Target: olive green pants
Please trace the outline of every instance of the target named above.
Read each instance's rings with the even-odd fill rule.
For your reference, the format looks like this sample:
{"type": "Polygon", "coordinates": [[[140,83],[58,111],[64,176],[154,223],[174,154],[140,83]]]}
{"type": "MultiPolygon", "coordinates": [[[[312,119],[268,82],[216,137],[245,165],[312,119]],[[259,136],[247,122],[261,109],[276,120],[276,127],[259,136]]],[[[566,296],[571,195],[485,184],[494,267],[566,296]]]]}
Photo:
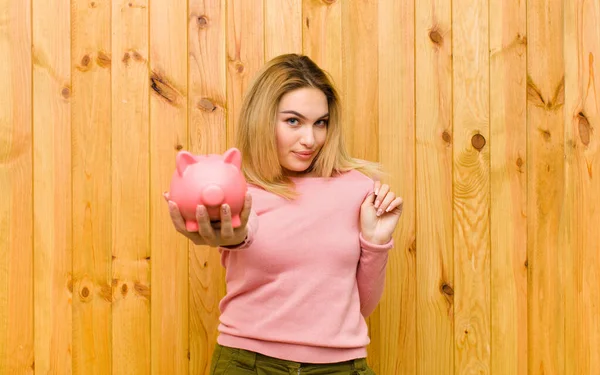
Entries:
{"type": "Polygon", "coordinates": [[[278,359],[249,351],[240,349],[225,347],[217,344],[213,353],[211,369],[210,375],[375,375],[372,369],[369,368],[365,358],[332,364],[306,364],[278,359]]]}

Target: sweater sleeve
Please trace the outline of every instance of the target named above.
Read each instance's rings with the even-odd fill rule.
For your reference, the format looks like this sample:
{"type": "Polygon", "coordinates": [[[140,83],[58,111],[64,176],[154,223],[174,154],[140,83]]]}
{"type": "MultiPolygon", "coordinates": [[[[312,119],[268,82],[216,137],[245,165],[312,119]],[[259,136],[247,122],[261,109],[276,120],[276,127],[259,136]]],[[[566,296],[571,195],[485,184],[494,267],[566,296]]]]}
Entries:
{"type": "Polygon", "coordinates": [[[393,246],[393,239],[387,243],[382,245],[373,244],[366,241],[361,234],[359,236],[361,248],[361,253],[357,270],[357,282],[360,300],[361,312],[366,319],[376,308],[383,293],[385,283],[386,269],[389,251],[393,246]]]}

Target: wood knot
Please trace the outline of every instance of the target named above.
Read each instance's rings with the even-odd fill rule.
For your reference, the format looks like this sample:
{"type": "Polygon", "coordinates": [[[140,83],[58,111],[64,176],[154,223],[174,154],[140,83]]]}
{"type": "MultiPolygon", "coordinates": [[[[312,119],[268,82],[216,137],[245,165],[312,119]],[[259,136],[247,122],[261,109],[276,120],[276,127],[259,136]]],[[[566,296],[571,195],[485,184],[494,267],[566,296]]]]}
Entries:
{"type": "Polygon", "coordinates": [[[525,268],[528,268],[528,260],[525,260],[524,265],[525,268]]]}
{"type": "Polygon", "coordinates": [[[133,7],[133,3],[131,2],[129,2],[128,5],[129,7],[133,7]]]}
{"type": "Polygon", "coordinates": [[[539,130],[543,137],[545,141],[550,142],[551,140],[551,135],[550,131],[549,131],[545,129],[539,129],[539,130]]]}
{"type": "Polygon", "coordinates": [[[332,5],[337,1],[335,0],[322,0],[323,2],[324,3],[328,5],[332,5]]]}
{"type": "Polygon", "coordinates": [[[178,92],[168,80],[157,72],[152,72],[150,79],[151,83],[151,87],[154,92],[169,103],[175,105],[177,104],[177,99],[179,96],[178,92]]]}
{"type": "Polygon", "coordinates": [[[122,62],[126,64],[124,65],[128,65],[128,63],[130,59],[131,58],[129,53],[127,52],[126,51],[122,59],[122,62]]]}
{"type": "Polygon", "coordinates": [[[71,95],[70,87],[66,86],[62,88],[61,93],[61,94],[64,99],[68,99],[71,95]]]}
{"type": "Polygon", "coordinates": [[[306,19],[306,27],[309,28],[310,28],[310,21],[308,17],[306,19]]]}
{"type": "Polygon", "coordinates": [[[124,283],[121,288],[121,292],[124,298],[126,296],[128,292],[128,288],[127,284],[124,283]]]}
{"type": "Polygon", "coordinates": [[[516,162],[517,167],[520,168],[523,166],[523,160],[519,157],[516,162]]]}
{"type": "Polygon", "coordinates": [[[485,145],[487,143],[486,142],[485,138],[480,134],[476,134],[472,137],[471,142],[472,145],[476,150],[481,151],[485,145]]]}
{"type": "Polygon", "coordinates": [[[581,141],[585,146],[588,146],[590,142],[590,133],[591,133],[593,129],[591,127],[589,122],[587,118],[583,112],[578,113],[578,130],[581,141]]]}
{"type": "Polygon", "coordinates": [[[197,18],[197,24],[200,29],[203,29],[207,27],[208,25],[208,18],[204,15],[197,18]]]}
{"type": "Polygon", "coordinates": [[[90,5],[91,8],[96,8],[96,6],[97,6],[95,2],[91,2],[90,5]]]}
{"type": "Polygon", "coordinates": [[[81,66],[86,67],[88,67],[90,63],[91,60],[89,55],[86,54],[82,59],[81,62],[81,66]]]}
{"type": "Polygon", "coordinates": [[[441,286],[441,292],[448,296],[453,296],[454,292],[452,287],[449,285],[445,283],[444,282],[441,286]]]}
{"type": "Polygon", "coordinates": [[[134,285],[134,289],[136,293],[140,296],[145,298],[149,300],[150,298],[150,288],[146,285],[142,284],[139,282],[135,282],[134,285]]]}
{"type": "Polygon", "coordinates": [[[449,132],[448,131],[444,131],[442,134],[442,137],[443,141],[449,144],[453,143],[452,142],[452,138],[449,132]]]}
{"type": "Polygon", "coordinates": [[[198,103],[197,106],[199,109],[208,112],[212,112],[216,110],[217,108],[215,104],[210,100],[206,98],[202,98],[198,103]]]}
{"type": "Polygon", "coordinates": [[[83,287],[80,294],[82,298],[82,299],[86,299],[90,296],[90,292],[88,287],[83,287]]]}
{"type": "Polygon", "coordinates": [[[134,50],[132,52],[134,60],[141,62],[145,61],[143,57],[138,51],[134,50]]]}
{"type": "Polygon", "coordinates": [[[96,60],[97,65],[103,68],[106,68],[110,66],[111,62],[111,58],[103,52],[99,50],[96,60]]]}
{"type": "Polygon", "coordinates": [[[67,281],[67,288],[70,294],[71,293],[72,295],[73,291],[73,281],[71,276],[69,274],[69,277],[67,281]]]}
{"type": "Polygon", "coordinates": [[[183,149],[183,146],[181,144],[177,144],[175,147],[176,150],[179,151],[183,149]]]}
{"type": "Polygon", "coordinates": [[[410,245],[408,249],[409,253],[414,254],[416,253],[417,248],[416,239],[414,239],[410,245]]]}
{"type": "Polygon", "coordinates": [[[437,45],[442,45],[443,43],[443,37],[437,29],[434,29],[429,32],[429,37],[432,42],[437,45]]]}
{"type": "Polygon", "coordinates": [[[238,61],[235,64],[235,70],[240,74],[242,74],[243,73],[245,69],[243,63],[242,63],[238,61]]]}

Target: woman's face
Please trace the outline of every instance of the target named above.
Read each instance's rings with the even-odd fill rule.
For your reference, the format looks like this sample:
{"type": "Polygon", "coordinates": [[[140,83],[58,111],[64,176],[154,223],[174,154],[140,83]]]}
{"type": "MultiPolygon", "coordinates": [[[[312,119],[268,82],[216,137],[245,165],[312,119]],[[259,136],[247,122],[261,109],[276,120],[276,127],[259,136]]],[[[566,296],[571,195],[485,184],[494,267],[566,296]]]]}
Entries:
{"type": "Polygon", "coordinates": [[[315,88],[301,88],[282,95],[278,108],[276,128],[276,135],[279,163],[283,167],[285,175],[294,176],[303,174],[309,167],[325,142],[329,117],[327,98],[323,92],[315,88]]]}

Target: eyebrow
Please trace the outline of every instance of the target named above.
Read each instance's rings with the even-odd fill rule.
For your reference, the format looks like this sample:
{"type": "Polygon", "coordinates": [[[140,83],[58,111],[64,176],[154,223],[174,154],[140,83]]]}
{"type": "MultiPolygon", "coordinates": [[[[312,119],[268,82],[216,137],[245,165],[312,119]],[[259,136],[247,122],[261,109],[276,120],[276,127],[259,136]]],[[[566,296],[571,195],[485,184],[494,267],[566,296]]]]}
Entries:
{"type": "MultiPolygon", "coordinates": [[[[286,110],[288,111],[281,111],[280,113],[294,114],[295,115],[305,120],[307,119],[306,117],[299,113],[295,111],[291,110],[286,110]]],[[[326,113],[326,114],[319,117],[318,119],[322,119],[329,116],[329,113],[326,113]]]]}

